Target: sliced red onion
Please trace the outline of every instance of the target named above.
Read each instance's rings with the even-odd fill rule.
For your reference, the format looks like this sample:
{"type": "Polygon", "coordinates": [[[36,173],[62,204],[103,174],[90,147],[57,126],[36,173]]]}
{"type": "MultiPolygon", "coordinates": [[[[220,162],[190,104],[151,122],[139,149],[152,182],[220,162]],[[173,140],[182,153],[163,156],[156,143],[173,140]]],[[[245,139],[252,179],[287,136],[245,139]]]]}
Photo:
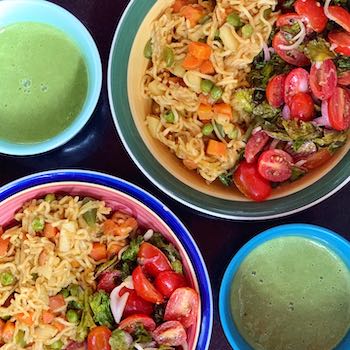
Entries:
{"type": "Polygon", "coordinates": [[[285,104],[282,111],[282,116],[285,120],[289,120],[291,119],[291,115],[289,106],[286,104],[285,104]]]}
{"type": "Polygon", "coordinates": [[[114,318],[116,323],[120,323],[126,304],[130,293],[127,292],[120,296],[119,293],[123,287],[126,287],[126,283],[124,282],[115,288],[114,288],[110,295],[110,307],[114,318]]]}
{"type": "Polygon", "coordinates": [[[144,240],[147,241],[151,239],[154,233],[155,232],[151,229],[150,229],[148,230],[147,230],[143,237],[144,240]]]}
{"type": "Polygon", "coordinates": [[[301,29],[299,33],[294,36],[291,40],[291,41],[295,41],[293,44],[289,45],[279,45],[279,49],[286,51],[288,51],[296,49],[302,44],[305,38],[306,34],[306,30],[305,26],[301,21],[297,19],[296,21],[297,21],[301,29]]]}
{"type": "Polygon", "coordinates": [[[269,149],[275,149],[279,143],[281,141],[277,139],[273,139],[273,140],[270,145],[269,149]]]}
{"type": "Polygon", "coordinates": [[[267,43],[263,43],[264,60],[265,62],[270,61],[271,57],[269,49],[267,45],[265,44],[267,43]]]}
{"type": "Polygon", "coordinates": [[[300,168],[308,161],[306,159],[302,159],[300,160],[294,164],[295,166],[300,168]]]}
{"type": "Polygon", "coordinates": [[[252,130],[252,135],[253,135],[262,130],[262,127],[260,126],[257,127],[252,130]]]}
{"type": "Polygon", "coordinates": [[[329,120],[328,107],[328,103],[325,99],[325,101],[322,101],[321,110],[322,116],[314,119],[312,122],[315,125],[319,126],[323,126],[327,128],[332,128],[332,127],[329,120]]]}

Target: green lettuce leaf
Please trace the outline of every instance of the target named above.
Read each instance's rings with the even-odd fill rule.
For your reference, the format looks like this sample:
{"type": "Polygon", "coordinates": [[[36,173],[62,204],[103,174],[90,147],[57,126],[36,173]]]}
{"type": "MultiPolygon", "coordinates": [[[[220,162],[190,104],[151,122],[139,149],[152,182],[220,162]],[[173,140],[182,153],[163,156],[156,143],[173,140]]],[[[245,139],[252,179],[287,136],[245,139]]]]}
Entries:
{"type": "Polygon", "coordinates": [[[108,294],[103,291],[99,291],[92,295],[89,300],[90,302],[90,306],[93,313],[93,317],[95,322],[100,325],[103,326],[107,326],[108,328],[112,328],[114,324],[114,320],[110,307],[110,299],[108,294]]]}
{"type": "Polygon", "coordinates": [[[111,336],[109,340],[109,343],[111,347],[111,350],[129,350],[132,348],[130,342],[128,341],[129,335],[124,331],[120,329],[117,329],[113,331],[111,336]]]}

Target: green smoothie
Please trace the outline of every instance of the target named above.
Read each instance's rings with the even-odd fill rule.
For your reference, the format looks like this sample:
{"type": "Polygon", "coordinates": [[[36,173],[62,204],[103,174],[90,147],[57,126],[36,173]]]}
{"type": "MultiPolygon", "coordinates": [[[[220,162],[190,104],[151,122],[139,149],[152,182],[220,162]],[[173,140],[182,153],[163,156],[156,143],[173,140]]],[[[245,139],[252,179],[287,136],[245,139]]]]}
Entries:
{"type": "Polygon", "coordinates": [[[0,139],[18,143],[37,143],[53,137],[68,127],[81,111],[87,95],[88,83],[87,68],[80,50],[63,32],[49,25],[37,23],[24,22],[4,27],[0,31],[0,139]]]}
{"type": "Polygon", "coordinates": [[[350,326],[350,271],[343,261],[330,250],[316,242],[297,236],[274,239],[263,244],[252,251],[242,263],[233,281],[231,292],[231,309],[235,323],[240,333],[255,350],[331,350],[342,340],[349,330],[350,326]]]}

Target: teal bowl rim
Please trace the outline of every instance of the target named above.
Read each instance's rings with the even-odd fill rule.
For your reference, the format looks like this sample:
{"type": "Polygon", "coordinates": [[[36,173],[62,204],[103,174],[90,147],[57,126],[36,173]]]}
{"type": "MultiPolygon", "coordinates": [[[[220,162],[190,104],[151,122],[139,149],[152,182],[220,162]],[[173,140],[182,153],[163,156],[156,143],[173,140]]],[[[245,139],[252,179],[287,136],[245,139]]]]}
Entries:
{"type": "MultiPolygon", "coordinates": [[[[67,36],[77,44],[81,52],[85,58],[88,70],[88,93],[82,110],[69,127],[50,139],[42,142],[25,144],[13,143],[2,140],[0,140],[0,153],[17,156],[28,156],[48,152],[66,143],[79,133],[86,124],[92,115],[99,99],[102,86],[102,64],[99,52],[93,37],[83,23],[69,11],[58,5],[45,0],[1,0],[0,7],[5,6],[7,2],[13,6],[20,5],[39,7],[49,11],[56,11],[53,17],[58,16],[64,21],[69,21],[72,25],[77,33],[79,32],[84,39],[86,46],[86,50],[82,50],[79,44],[68,32],[64,31],[67,36]],[[90,64],[89,66],[86,57],[89,57],[90,64]]],[[[44,20],[39,22],[50,24],[49,21],[44,20]]],[[[20,22],[15,20],[10,23],[16,23],[20,22]]],[[[51,24],[59,30],[55,25],[51,24]]]]}
{"type": "Polygon", "coordinates": [[[124,12],[120,20],[114,36],[110,52],[108,68],[108,92],[110,107],[115,126],[123,145],[130,157],[151,183],[172,198],[186,206],[207,215],[233,220],[247,220],[251,221],[278,218],[297,213],[313,206],[328,198],[347,184],[350,180],[350,151],[345,155],[338,164],[319,180],[313,184],[291,195],[258,203],[250,201],[231,201],[207,195],[192,188],[179,180],[159,163],[155,156],[146,147],[138,131],[132,116],[128,99],[127,80],[129,57],[133,42],[139,27],[149,11],[156,2],[155,0],[141,1],[131,0],[124,12]]]}
{"type": "MultiPolygon", "coordinates": [[[[288,224],[271,228],[259,234],[245,244],[234,256],[230,262],[224,274],[219,293],[219,312],[221,324],[227,339],[233,349],[238,350],[253,350],[247,343],[240,334],[237,329],[231,314],[228,310],[230,310],[230,299],[231,283],[239,267],[249,253],[257,247],[270,240],[281,237],[290,236],[295,236],[304,237],[320,243],[325,246],[340,257],[350,270],[350,242],[335,232],[319,226],[307,224],[288,224]]],[[[333,350],[348,350],[350,347],[350,331],[349,330],[342,342],[333,350]]]]}

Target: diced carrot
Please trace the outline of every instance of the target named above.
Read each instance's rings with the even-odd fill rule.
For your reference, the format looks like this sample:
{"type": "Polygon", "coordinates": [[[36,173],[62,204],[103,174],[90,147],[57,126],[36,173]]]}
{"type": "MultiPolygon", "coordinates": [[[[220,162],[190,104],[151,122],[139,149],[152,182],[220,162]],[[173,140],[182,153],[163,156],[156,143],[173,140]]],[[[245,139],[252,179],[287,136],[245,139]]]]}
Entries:
{"type": "Polygon", "coordinates": [[[53,322],[55,316],[54,315],[51,311],[43,311],[42,316],[42,321],[44,324],[48,324],[52,323],[52,320],[53,322]]]}
{"type": "Polygon", "coordinates": [[[72,263],[71,264],[73,268],[79,268],[80,267],[80,263],[78,261],[74,260],[70,262],[72,263]]]}
{"type": "Polygon", "coordinates": [[[207,152],[208,155],[219,156],[225,156],[227,151],[227,145],[222,142],[221,142],[214,140],[209,140],[206,152],[207,152]]]}
{"type": "Polygon", "coordinates": [[[213,111],[211,106],[207,104],[200,104],[198,110],[197,109],[198,116],[200,120],[210,120],[214,115],[213,111]]]}
{"type": "Polygon", "coordinates": [[[46,250],[44,250],[40,253],[39,257],[38,262],[39,260],[39,265],[42,266],[46,264],[48,259],[46,258],[48,258],[48,254],[47,254],[46,250]]]}
{"type": "Polygon", "coordinates": [[[65,325],[58,321],[54,320],[52,323],[53,326],[60,332],[65,329],[65,325]]]}
{"type": "Polygon", "coordinates": [[[202,6],[198,5],[188,5],[181,8],[180,13],[183,16],[187,19],[188,19],[191,25],[191,27],[193,27],[198,24],[199,20],[203,17],[204,13],[204,9],[202,6]]]}
{"type": "Polygon", "coordinates": [[[7,321],[3,328],[2,337],[3,341],[6,343],[10,342],[12,339],[14,335],[15,331],[15,323],[13,322],[7,321]]]}
{"type": "Polygon", "coordinates": [[[1,343],[1,342],[3,331],[5,324],[5,323],[1,318],[0,320],[0,345],[1,343]]]}
{"type": "Polygon", "coordinates": [[[227,117],[232,118],[232,109],[230,105],[225,103],[218,103],[220,104],[216,104],[213,106],[213,110],[215,114],[229,116],[227,117]]]}
{"type": "Polygon", "coordinates": [[[205,104],[210,104],[209,99],[209,95],[200,94],[198,98],[200,103],[205,104]]]}
{"type": "Polygon", "coordinates": [[[107,249],[105,244],[94,242],[93,245],[90,255],[95,261],[99,261],[107,258],[107,249]]]}
{"type": "Polygon", "coordinates": [[[18,314],[16,315],[16,319],[20,322],[25,324],[29,326],[33,325],[34,321],[33,320],[33,313],[31,312],[30,311],[28,315],[26,315],[23,313],[18,314]]]}
{"type": "Polygon", "coordinates": [[[189,51],[188,52],[193,56],[201,60],[207,60],[210,58],[212,51],[211,47],[208,44],[200,42],[191,42],[189,45],[188,49],[189,51]]]}
{"type": "Polygon", "coordinates": [[[182,64],[182,67],[187,70],[195,70],[199,68],[203,62],[202,60],[195,57],[189,53],[188,53],[185,58],[182,64]]]}
{"type": "Polygon", "coordinates": [[[138,223],[136,219],[132,217],[128,217],[130,218],[126,219],[124,223],[120,225],[121,229],[121,234],[125,234],[126,232],[128,233],[133,230],[137,229],[138,225],[138,223]]]}
{"type": "Polygon", "coordinates": [[[1,236],[3,234],[3,230],[2,226],[0,226],[0,256],[5,256],[8,250],[9,244],[10,243],[10,239],[3,239],[1,236]]]}
{"type": "Polygon", "coordinates": [[[103,232],[107,235],[120,235],[120,230],[119,225],[112,220],[111,219],[107,219],[103,224],[103,232]]]}
{"type": "Polygon", "coordinates": [[[48,223],[46,223],[44,227],[44,229],[43,233],[46,238],[51,239],[55,237],[58,231],[56,227],[52,226],[52,224],[48,223]]]}
{"type": "Polygon", "coordinates": [[[63,295],[59,294],[57,294],[57,295],[49,297],[49,307],[51,311],[55,312],[62,308],[66,304],[63,295]]]}
{"type": "Polygon", "coordinates": [[[176,0],[173,6],[173,12],[176,13],[180,12],[181,8],[188,4],[186,0],[176,0]]]}
{"type": "Polygon", "coordinates": [[[200,71],[201,73],[211,75],[216,73],[213,65],[211,61],[209,60],[205,60],[200,67],[200,71]]]}
{"type": "Polygon", "coordinates": [[[186,85],[183,80],[182,78],[178,77],[170,77],[168,78],[169,82],[171,82],[175,84],[180,84],[178,85],[183,86],[185,87],[186,85]]]}
{"type": "Polygon", "coordinates": [[[122,246],[116,243],[113,243],[109,245],[107,250],[107,254],[109,259],[117,255],[121,249],[122,247],[122,246]]]}
{"type": "Polygon", "coordinates": [[[194,170],[198,168],[197,162],[196,164],[193,160],[189,159],[184,159],[183,162],[184,166],[188,169],[190,170],[194,170]]]}

